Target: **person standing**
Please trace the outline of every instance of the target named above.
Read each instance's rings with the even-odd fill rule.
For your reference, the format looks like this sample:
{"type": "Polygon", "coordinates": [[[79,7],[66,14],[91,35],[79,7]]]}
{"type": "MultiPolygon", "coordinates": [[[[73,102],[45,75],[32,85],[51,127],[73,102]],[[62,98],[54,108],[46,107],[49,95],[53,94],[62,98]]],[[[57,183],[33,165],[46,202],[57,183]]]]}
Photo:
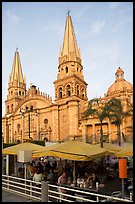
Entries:
{"type": "MultiPolygon", "coordinates": [[[[67,179],[66,172],[64,172],[59,176],[57,184],[59,185],[66,184],[67,183],[67,179]]],[[[68,192],[64,189],[62,189],[58,187],[58,192],[61,193],[66,193],[68,192]]],[[[64,198],[64,196],[60,194],[60,198],[64,198]]]]}

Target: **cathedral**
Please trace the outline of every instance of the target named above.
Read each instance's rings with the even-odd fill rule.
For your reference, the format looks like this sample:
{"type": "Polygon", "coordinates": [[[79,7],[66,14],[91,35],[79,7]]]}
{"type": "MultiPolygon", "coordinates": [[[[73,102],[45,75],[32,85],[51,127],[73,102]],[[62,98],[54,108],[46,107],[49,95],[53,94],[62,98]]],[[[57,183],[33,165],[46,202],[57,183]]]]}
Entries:
{"type": "MultiPolygon", "coordinates": [[[[97,118],[93,117],[89,117],[87,120],[82,118],[82,114],[86,109],[88,104],[87,89],[87,83],[84,78],[82,60],[79,47],[77,43],[71,16],[68,14],[66,18],[65,30],[63,44],[61,47],[58,59],[58,64],[57,77],[54,83],[55,98],[53,102],[52,99],[49,95],[42,93],[35,85],[31,85],[26,91],[26,79],[23,73],[23,71],[18,50],[16,49],[14,56],[11,74],[10,73],[8,84],[8,91],[7,98],[5,101],[5,106],[6,112],[2,120],[2,135],[4,143],[23,142],[29,140],[42,140],[53,142],[58,142],[70,140],[73,137],[77,137],[86,142],[99,142],[99,136],[100,124],[97,118]]],[[[105,95],[99,100],[103,102],[114,97],[120,98],[126,111],[128,104],[133,104],[133,85],[124,79],[124,70],[120,67],[116,70],[115,77],[115,81],[108,89],[105,95]]],[[[117,140],[116,126],[109,122],[109,118],[103,123],[104,141],[112,142],[117,140]]],[[[121,130],[124,136],[127,141],[132,141],[133,135],[132,122],[134,117],[130,116],[124,120],[121,126],[121,130]]]]}

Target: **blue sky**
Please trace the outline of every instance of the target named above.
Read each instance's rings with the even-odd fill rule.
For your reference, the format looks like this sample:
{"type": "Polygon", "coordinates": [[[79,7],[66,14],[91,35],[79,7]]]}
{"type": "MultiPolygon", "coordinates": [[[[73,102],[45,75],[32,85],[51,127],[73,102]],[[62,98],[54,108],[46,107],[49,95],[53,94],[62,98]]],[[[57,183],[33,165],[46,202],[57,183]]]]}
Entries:
{"type": "Polygon", "coordinates": [[[31,83],[35,84],[43,92],[49,94],[54,101],[54,87],[53,82],[56,80],[57,74],[59,49],[63,42],[67,10],[71,10],[70,14],[72,18],[74,28],[77,41],[81,51],[83,68],[84,79],[88,84],[87,91],[88,99],[95,97],[102,97],[107,91],[109,87],[115,80],[115,73],[118,67],[121,66],[125,73],[124,75],[126,80],[133,83],[133,2],[3,2],[2,5],[2,116],[5,112],[5,106],[4,102],[7,96],[8,82],[9,76],[11,72],[15,50],[18,48],[20,55],[23,73],[26,75],[27,90],[31,83]]]}

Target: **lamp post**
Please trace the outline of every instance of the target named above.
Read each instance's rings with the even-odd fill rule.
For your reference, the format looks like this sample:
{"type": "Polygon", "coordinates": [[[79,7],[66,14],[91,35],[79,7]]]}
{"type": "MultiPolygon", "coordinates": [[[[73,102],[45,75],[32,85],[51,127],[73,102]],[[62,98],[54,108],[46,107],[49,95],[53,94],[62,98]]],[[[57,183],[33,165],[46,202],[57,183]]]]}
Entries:
{"type": "Polygon", "coordinates": [[[36,112],[37,114],[37,109],[33,109],[33,106],[30,106],[30,109],[27,105],[25,109],[20,108],[20,112],[21,112],[23,116],[24,113],[28,113],[28,135],[30,141],[30,112],[36,112]],[[22,112],[22,110],[23,110],[23,111],[22,112]]]}

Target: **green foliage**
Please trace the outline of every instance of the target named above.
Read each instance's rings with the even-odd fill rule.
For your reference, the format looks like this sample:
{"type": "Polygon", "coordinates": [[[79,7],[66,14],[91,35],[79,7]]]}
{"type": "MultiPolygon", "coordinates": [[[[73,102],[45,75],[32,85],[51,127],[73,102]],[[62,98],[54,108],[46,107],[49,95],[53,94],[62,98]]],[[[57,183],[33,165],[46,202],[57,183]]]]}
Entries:
{"type": "Polygon", "coordinates": [[[105,104],[103,104],[98,98],[94,98],[89,101],[87,109],[85,110],[83,114],[83,118],[87,118],[89,115],[93,116],[98,117],[101,123],[102,123],[102,122],[107,116],[106,111],[105,104]]]}
{"type": "Polygon", "coordinates": [[[106,105],[106,111],[109,118],[113,123],[117,126],[121,125],[123,121],[123,117],[124,118],[127,116],[132,115],[128,112],[130,111],[124,111],[123,108],[122,104],[120,99],[114,98],[111,99],[111,101],[110,99],[106,105]]]}
{"type": "Polygon", "coordinates": [[[123,120],[126,116],[130,116],[131,114],[131,112],[129,111],[124,111],[122,104],[120,99],[116,98],[111,98],[113,99],[110,99],[106,105],[105,110],[106,108],[106,112],[108,116],[108,118],[109,118],[111,122],[117,126],[117,131],[119,146],[121,145],[121,140],[120,133],[121,135],[120,126],[123,122],[123,120]]]}
{"type": "Polygon", "coordinates": [[[17,144],[18,143],[3,143],[3,148],[6,148],[17,144]]]}
{"type": "Polygon", "coordinates": [[[28,141],[30,142],[38,145],[45,146],[45,142],[43,141],[31,140],[32,141],[28,141]]]}
{"type": "MultiPolygon", "coordinates": [[[[45,146],[45,142],[44,141],[40,141],[32,140],[33,141],[29,140],[31,141],[26,141],[29,142],[43,146],[45,146]]],[[[15,145],[19,144],[17,143],[3,143],[3,148],[5,148],[15,145]]]]}
{"type": "Polygon", "coordinates": [[[87,108],[83,114],[83,118],[85,119],[85,118],[87,119],[89,115],[94,116],[92,117],[97,117],[99,119],[100,123],[100,146],[103,147],[103,132],[102,125],[103,121],[107,116],[106,111],[106,107],[104,103],[97,98],[94,98],[89,101],[88,106],[87,108]]]}

